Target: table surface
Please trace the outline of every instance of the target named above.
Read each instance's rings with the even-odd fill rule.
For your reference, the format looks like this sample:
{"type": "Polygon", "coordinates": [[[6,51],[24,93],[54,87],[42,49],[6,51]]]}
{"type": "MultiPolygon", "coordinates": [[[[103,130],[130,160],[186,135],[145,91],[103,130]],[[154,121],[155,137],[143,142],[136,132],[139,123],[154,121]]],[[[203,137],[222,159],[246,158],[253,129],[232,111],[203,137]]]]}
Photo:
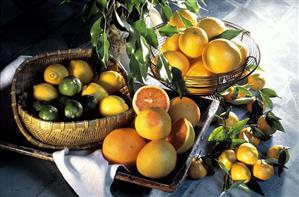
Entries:
{"type": "MultiPolygon", "coordinates": [[[[266,70],[265,77],[267,81],[266,86],[274,88],[282,98],[274,100],[274,112],[282,118],[282,123],[287,133],[277,132],[271,140],[261,143],[259,150],[264,151],[273,144],[281,144],[291,147],[290,152],[291,157],[287,165],[288,169],[280,178],[275,176],[269,181],[261,183],[262,188],[266,196],[297,196],[299,179],[298,155],[299,147],[297,143],[299,139],[299,133],[297,128],[299,117],[299,73],[298,38],[299,0],[206,0],[208,11],[202,10],[200,16],[215,16],[235,23],[250,31],[261,49],[262,58],[260,66],[266,70]]],[[[1,93],[0,108],[2,112],[0,116],[0,138],[11,139],[16,135],[16,126],[12,119],[9,97],[9,90],[10,86],[9,78],[16,68],[5,66],[20,55],[32,55],[46,51],[71,48],[76,48],[89,40],[89,23],[85,24],[80,21],[80,11],[83,3],[77,2],[71,5],[60,6],[58,0],[41,2],[36,0],[34,5],[27,5],[18,0],[5,0],[0,2],[1,27],[0,38],[0,87],[1,93]]],[[[77,196],[64,180],[54,164],[50,162],[44,161],[10,152],[0,150],[0,196],[77,196]]],[[[175,193],[166,193],[118,181],[114,182],[111,189],[114,196],[218,196],[221,192],[223,177],[221,172],[217,171],[215,175],[198,181],[185,180],[175,193]]],[[[247,194],[240,190],[235,189],[224,195],[228,196],[257,196],[253,192],[247,194]]],[[[239,109],[237,114],[241,117],[243,112],[239,109]]]]}

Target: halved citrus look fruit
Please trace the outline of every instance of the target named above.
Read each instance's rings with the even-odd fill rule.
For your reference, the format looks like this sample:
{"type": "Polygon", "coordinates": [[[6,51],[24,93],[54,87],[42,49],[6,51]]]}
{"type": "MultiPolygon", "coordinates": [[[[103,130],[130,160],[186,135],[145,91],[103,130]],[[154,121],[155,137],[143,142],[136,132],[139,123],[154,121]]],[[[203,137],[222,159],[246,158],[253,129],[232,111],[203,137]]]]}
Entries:
{"type": "Polygon", "coordinates": [[[169,98],[167,94],[162,88],[155,86],[143,86],[137,90],[133,97],[133,101],[132,102],[135,113],[138,114],[144,109],[153,108],[160,108],[166,111],[167,112],[169,108],[170,104],[170,102],[169,98]]]}
{"type": "Polygon", "coordinates": [[[172,125],[172,129],[170,135],[165,139],[169,142],[174,146],[177,151],[177,153],[184,153],[190,149],[193,145],[195,138],[195,133],[193,127],[190,122],[186,119],[185,118],[177,121],[172,125]]]}
{"type": "Polygon", "coordinates": [[[147,139],[152,140],[161,139],[166,137],[170,134],[171,130],[171,119],[167,112],[166,113],[163,109],[157,108],[148,108],[150,109],[145,109],[138,114],[135,120],[135,127],[139,135],[147,139]]]}

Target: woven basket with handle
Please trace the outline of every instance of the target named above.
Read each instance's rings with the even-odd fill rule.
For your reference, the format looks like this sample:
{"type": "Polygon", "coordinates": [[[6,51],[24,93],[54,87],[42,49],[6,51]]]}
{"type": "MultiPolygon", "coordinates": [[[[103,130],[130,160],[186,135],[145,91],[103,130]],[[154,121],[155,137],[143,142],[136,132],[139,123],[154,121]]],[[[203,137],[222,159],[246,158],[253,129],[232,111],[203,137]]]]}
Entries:
{"type": "MultiPolygon", "coordinates": [[[[99,62],[92,50],[86,49],[74,49],[76,50],[58,51],[37,56],[26,60],[16,71],[13,79],[11,91],[12,107],[14,118],[20,131],[31,144],[44,148],[55,149],[60,149],[65,147],[79,149],[89,148],[94,146],[98,146],[107,134],[113,129],[127,126],[132,122],[134,115],[132,108],[125,112],[118,115],[89,120],[66,122],[55,122],[42,120],[30,113],[24,101],[24,100],[28,99],[28,95],[33,86],[36,82],[36,77],[49,65],[55,63],[60,63],[66,66],[68,66],[70,60],[75,59],[79,59],[87,61],[91,66],[92,64],[94,70],[99,73],[99,62]]],[[[120,63],[111,56],[106,70],[113,70],[119,72],[124,78],[127,84],[128,81],[126,72],[120,63]]],[[[128,90],[128,86],[126,84],[120,91],[127,99],[130,103],[131,98],[128,90]]]]}

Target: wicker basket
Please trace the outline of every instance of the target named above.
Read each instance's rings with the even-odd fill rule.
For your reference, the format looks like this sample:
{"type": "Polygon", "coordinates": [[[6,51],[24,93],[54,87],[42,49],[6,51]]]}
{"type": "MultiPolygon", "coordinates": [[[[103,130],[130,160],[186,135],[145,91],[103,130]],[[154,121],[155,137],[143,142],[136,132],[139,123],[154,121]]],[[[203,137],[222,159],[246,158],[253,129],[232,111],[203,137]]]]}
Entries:
{"type": "MultiPolygon", "coordinates": [[[[121,114],[113,116],[90,120],[67,122],[60,122],[44,121],[36,117],[29,113],[23,101],[28,99],[26,95],[33,85],[38,74],[45,69],[46,66],[55,63],[61,63],[65,65],[72,59],[81,59],[86,61],[93,65],[93,69],[97,72],[96,68],[100,68],[100,67],[95,54],[91,50],[85,49],[78,49],[74,50],[60,51],[45,54],[34,57],[27,60],[17,69],[13,79],[11,92],[12,104],[12,108],[15,120],[21,132],[26,138],[30,142],[34,145],[44,148],[55,149],[60,149],[66,147],[78,149],[88,148],[99,145],[99,144],[110,131],[116,128],[124,127],[131,123],[134,117],[134,113],[132,108],[121,114]]],[[[113,70],[121,73],[127,83],[127,75],[122,65],[111,56],[107,70],[113,70]]],[[[121,89],[121,93],[127,97],[129,102],[131,99],[127,85],[126,85],[121,89]]]]}
{"type": "MultiPolygon", "coordinates": [[[[249,55],[245,63],[237,69],[225,74],[220,74],[212,76],[206,77],[193,77],[187,76],[184,78],[187,91],[188,94],[197,95],[214,95],[224,90],[233,85],[239,81],[249,76],[258,66],[260,62],[260,58],[261,56],[260,51],[258,46],[251,36],[249,32],[239,26],[234,24],[230,22],[224,21],[225,24],[228,29],[242,30],[244,31],[235,38],[242,41],[248,46],[249,50],[249,55]],[[251,65],[255,65],[253,69],[249,73],[245,74],[244,70],[251,65]]],[[[150,60],[151,60],[150,66],[153,77],[169,88],[172,89],[169,83],[166,82],[162,77],[157,67],[154,62],[154,57],[160,53],[160,51],[154,48],[151,48],[150,60]]],[[[165,41],[167,37],[160,37],[158,41],[159,41],[159,48],[161,48],[165,41]]]]}

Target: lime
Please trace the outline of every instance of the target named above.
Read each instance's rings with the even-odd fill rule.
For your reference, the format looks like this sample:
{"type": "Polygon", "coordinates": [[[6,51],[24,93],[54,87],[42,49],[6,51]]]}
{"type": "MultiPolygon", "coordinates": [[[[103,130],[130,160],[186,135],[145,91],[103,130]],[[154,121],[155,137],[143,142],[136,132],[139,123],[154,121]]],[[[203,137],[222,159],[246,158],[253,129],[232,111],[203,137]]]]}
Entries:
{"type": "Polygon", "coordinates": [[[58,111],[56,107],[49,105],[42,105],[39,112],[39,117],[44,120],[51,121],[52,121],[58,118],[58,111]]]}
{"type": "Polygon", "coordinates": [[[39,112],[43,106],[48,105],[50,104],[47,102],[41,101],[37,101],[33,103],[33,107],[35,111],[39,112]]]}
{"type": "Polygon", "coordinates": [[[97,99],[93,96],[89,95],[84,95],[86,96],[82,96],[81,101],[83,102],[81,102],[84,108],[84,109],[89,110],[94,110],[98,107],[98,103],[97,99]]]}
{"type": "Polygon", "coordinates": [[[82,85],[81,81],[77,78],[73,76],[69,76],[65,78],[59,83],[59,91],[62,95],[69,96],[73,96],[77,94],[81,91],[82,87],[82,85]]]}
{"type": "Polygon", "coordinates": [[[78,101],[71,99],[69,99],[66,103],[64,109],[64,111],[65,117],[75,119],[73,118],[78,118],[82,116],[83,112],[83,107],[78,101]]]}

